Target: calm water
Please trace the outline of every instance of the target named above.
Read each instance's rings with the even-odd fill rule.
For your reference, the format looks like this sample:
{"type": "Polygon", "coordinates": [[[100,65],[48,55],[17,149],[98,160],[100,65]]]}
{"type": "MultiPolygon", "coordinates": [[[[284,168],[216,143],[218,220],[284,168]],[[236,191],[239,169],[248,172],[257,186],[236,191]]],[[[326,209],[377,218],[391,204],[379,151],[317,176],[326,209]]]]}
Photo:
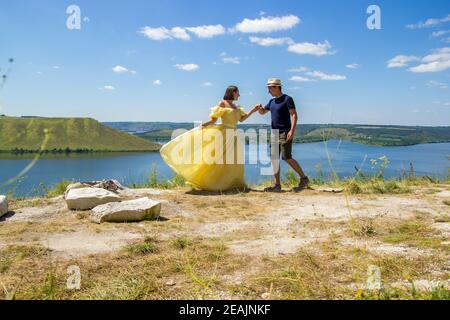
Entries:
{"type": "MultiPolygon", "coordinates": [[[[32,157],[0,155],[0,189],[0,193],[6,193],[14,189],[15,196],[28,196],[41,194],[40,182],[48,186],[65,179],[80,181],[88,181],[111,178],[116,179],[125,184],[144,182],[150,173],[154,163],[158,173],[158,179],[168,179],[174,176],[172,172],[162,160],[159,153],[117,153],[115,154],[68,156],[50,156],[40,159],[25,176],[13,185],[3,186],[7,180],[15,176],[31,163],[32,157]]],[[[416,175],[426,175],[437,178],[445,177],[449,174],[450,166],[450,143],[429,144],[401,147],[378,147],[356,144],[345,141],[329,141],[328,149],[334,169],[340,177],[352,176],[356,173],[355,166],[360,167],[367,174],[373,173],[377,170],[372,168],[371,159],[387,156],[390,162],[385,171],[385,177],[399,177],[404,172],[408,173],[412,161],[416,175]]],[[[295,144],[293,148],[293,155],[300,163],[309,176],[315,177],[318,172],[317,166],[319,163],[325,178],[330,176],[330,167],[324,143],[315,143],[311,144],[295,144]]],[[[246,178],[248,183],[256,183],[271,177],[261,174],[261,168],[269,166],[266,164],[246,164],[245,169],[246,178]]],[[[246,158],[255,153],[250,146],[246,146],[246,158]]],[[[286,172],[288,166],[282,162],[282,173],[286,172]]]]}

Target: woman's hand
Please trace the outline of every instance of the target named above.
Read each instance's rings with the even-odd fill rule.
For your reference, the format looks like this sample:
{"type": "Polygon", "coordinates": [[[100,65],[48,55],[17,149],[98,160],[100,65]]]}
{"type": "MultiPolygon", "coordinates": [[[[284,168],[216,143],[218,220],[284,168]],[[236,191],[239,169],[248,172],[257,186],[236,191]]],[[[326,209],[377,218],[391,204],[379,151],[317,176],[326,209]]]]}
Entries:
{"type": "Polygon", "coordinates": [[[262,105],[260,104],[255,105],[254,107],[251,111],[251,113],[254,113],[259,111],[262,107],[262,105]]]}

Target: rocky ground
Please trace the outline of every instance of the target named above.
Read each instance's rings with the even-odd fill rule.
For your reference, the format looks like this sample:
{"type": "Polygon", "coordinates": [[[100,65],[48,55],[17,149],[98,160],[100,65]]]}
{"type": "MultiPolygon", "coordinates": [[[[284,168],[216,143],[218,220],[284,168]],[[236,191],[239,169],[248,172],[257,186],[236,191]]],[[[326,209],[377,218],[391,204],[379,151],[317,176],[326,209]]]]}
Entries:
{"type": "Polygon", "coordinates": [[[128,189],[121,192],[121,198],[129,200],[145,197],[162,202],[159,220],[130,223],[93,223],[89,218],[90,211],[69,211],[63,197],[10,201],[9,212],[0,219],[0,298],[63,299],[190,299],[209,298],[232,299],[353,299],[357,298],[406,299],[449,298],[450,188],[448,184],[417,187],[410,193],[400,195],[332,193],[317,189],[299,192],[265,193],[258,190],[242,193],[217,194],[188,190],[128,189]],[[76,265],[81,271],[81,287],[77,290],[67,289],[68,269],[76,265]],[[381,290],[369,290],[367,280],[374,267],[381,273],[381,290]]]}

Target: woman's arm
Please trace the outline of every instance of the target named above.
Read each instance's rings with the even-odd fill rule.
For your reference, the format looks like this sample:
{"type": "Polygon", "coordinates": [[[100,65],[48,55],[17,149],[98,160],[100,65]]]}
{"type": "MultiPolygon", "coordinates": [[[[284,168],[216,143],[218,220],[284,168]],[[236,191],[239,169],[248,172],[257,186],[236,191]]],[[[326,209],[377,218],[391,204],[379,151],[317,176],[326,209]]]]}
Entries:
{"type": "Polygon", "coordinates": [[[247,119],[254,113],[258,111],[260,107],[259,105],[256,105],[250,112],[245,115],[241,117],[240,122],[244,122],[247,119]]]}
{"type": "Polygon", "coordinates": [[[218,119],[216,118],[210,118],[212,119],[206,122],[201,124],[201,126],[202,128],[206,127],[210,125],[212,125],[216,123],[218,119]]]}

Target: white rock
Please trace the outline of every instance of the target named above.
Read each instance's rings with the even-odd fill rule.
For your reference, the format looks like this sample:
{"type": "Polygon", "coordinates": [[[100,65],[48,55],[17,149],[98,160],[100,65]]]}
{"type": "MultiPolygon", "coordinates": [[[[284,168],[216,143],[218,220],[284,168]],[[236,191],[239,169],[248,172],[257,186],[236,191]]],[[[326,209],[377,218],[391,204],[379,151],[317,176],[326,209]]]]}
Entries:
{"type": "Polygon", "coordinates": [[[85,188],[88,187],[88,186],[80,182],[76,182],[76,183],[69,184],[66,188],[65,195],[67,195],[70,190],[75,189],[85,188]]]}
{"type": "Polygon", "coordinates": [[[161,202],[151,200],[147,197],[144,198],[116,203],[110,203],[98,206],[92,209],[91,220],[97,223],[108,222],[133,222],[145,220],[158,219],[161,209],[161,202]]]}
{"type": "Polygon", "coordinates": [[[130,189],[126,187],[125,187],[118,182],[119,181],[112,179],[108,179],[110,180],[95,181],[89,182],[79,182],[73,183],[68,185],[65,192],[66,196],[71,189],[86,188],[100,188],[116,193],[130,189]]]}
{"type": "Polygon", "coordinates": [[[89,210],[97,206],[108,203],[113,202],[117,202],[121,201],[121,197],[112,192],[99,188],[77,188],[69,190],[65,198],[67,205],[70,210],[89,210]]]}
{"type": "Polygon", "coordinates": [[[0,217],[4,215],[8,212],[8,202],[6,196],[0,195],[0,217]]]}

